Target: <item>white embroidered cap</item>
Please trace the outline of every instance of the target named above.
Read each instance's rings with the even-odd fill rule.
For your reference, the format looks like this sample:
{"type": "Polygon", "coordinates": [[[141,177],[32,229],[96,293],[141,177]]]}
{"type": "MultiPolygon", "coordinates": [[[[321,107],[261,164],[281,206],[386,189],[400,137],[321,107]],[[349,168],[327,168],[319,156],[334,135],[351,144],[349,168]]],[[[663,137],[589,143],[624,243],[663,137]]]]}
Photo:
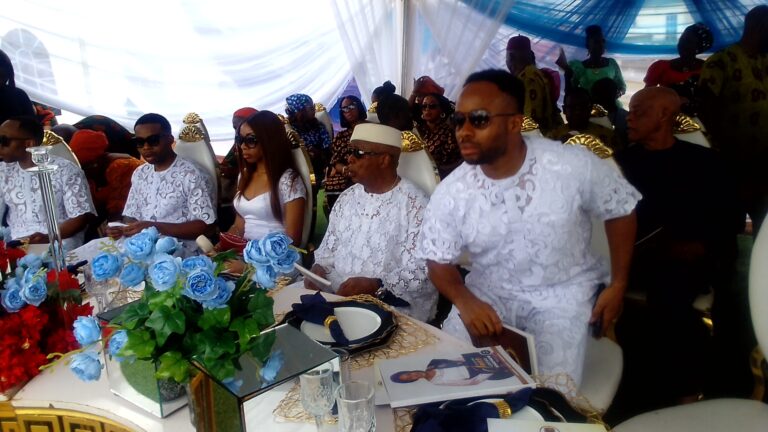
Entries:
{"type": "Polygon", "coordinates": [[[378,124],[366,123],[362,123],[355,126],[353,133],[351,137],[350,141],[361,140],[396,147],[401,150],[402,144],[401,131],[389,126],[378,124]]]}

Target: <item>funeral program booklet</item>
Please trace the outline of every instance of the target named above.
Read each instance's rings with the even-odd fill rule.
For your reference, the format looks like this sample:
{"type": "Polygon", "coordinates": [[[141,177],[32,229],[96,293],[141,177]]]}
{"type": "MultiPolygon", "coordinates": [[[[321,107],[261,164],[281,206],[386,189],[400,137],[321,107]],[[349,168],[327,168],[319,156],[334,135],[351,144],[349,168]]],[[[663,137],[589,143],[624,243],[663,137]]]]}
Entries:
{"type": "Polygon", "coordinates": [[[517,363],[529,374],[534,375],[538,373],[534,336],[531,334],[510,326],[504,324],[502,331],[499,335],[476,337],[472,335],[472,342],[475,347],[479,348],[493,346],[501,346],[513,359],[517,363]]]}
{"type": "Polygon", "coordinates": [[[533,380],[500,346],[480,349],[459,351],[453,353],[417,354],[395,359],[378,361],[377,365],[390,400],[390,405],[394,408],[425,403],[479,396],[504,394],[535,385],[533,380]]]}

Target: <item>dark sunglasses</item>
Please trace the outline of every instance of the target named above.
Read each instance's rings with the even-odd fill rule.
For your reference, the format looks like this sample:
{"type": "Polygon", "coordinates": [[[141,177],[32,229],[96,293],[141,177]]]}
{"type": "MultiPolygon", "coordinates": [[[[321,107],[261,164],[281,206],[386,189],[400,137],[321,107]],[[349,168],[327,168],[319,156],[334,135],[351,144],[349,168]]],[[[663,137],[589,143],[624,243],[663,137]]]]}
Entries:
{"type": "Polygon", "coordinates": [[[375,152],[365,151],[361,149],[354,148],[353,150],[352,148],[352,154],[355,158],[359,159],[363,158],[367,156],[374,156],[379,155],[382,153],[375,152]]]}
{"type": "Polygon", "coordinates": [[[492,114],[485,110],[479,109],[477,110],[473,110],[466,114],[462,112],[454,112],[453,119],[456,129],[461,129],[466,121],[468,120],[471,126],[476,129],[482,129],[488,126],[492,118],[503,116],[514,116],[520,113],[504,113],[492,114]]]}
{"type": "Polygon", "coordinates": [[[356,105],[354,104],[350,104],[350,105],[342,107],[340,109],[341,112],[346,113],[353,110],[354,109],[356,109],[356,105]]]}
{"type": "Polygon", "coordinates": [[[439,108],[439,104],[434,103],[432,104],[422,104],[422,110],[430,110],[439,108]]]}
{"type": "Polygon", "coordinates": [[[133,144],[138,148],[142,148],[145,144],[151,147],[156,147],[160,145],[165,137],[169,135],[165,133],[159,133],[148,136],[144,138],[134,136],[131,140],[132,144],[133,144]]]}
{"type": "Polygon", "coordinates": [[[32,138],[11,137],[3,135],[0,135],[0,147],[9,147],[13,141],[22,141],[31,139],[32,138]]]}
{"type": "Polygon", "coordinates": [[[235,137],[235,144],[241,147],[244,147],[250,149],[254,149],[259,145],[259,141],[257,139],[254,134],[250,134],[244,137],[237,135],[235,137]]]}

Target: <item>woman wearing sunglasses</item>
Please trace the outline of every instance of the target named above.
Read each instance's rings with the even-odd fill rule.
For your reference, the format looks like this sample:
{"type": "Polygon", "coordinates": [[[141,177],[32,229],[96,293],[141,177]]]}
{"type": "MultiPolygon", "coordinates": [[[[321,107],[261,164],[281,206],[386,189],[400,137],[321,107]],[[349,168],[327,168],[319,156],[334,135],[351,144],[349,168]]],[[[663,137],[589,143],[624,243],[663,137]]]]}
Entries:
{"type": "Polygon", "coordinates": [[[454,109],[450,101],[442,95],[436,93],[432,93],[425,96],[422,100],[421,107],[422,111],[421,118],[423,122],[417,126],[417,130],[426,144],[428,151],[437,165],[439,174],[441,179],[445,178],[454,169],[461,164],[462,160],[456,139],[454,127],[451,120],[453,115],[454,109]]]}
{"type": "Polygon", "coordinates": [[[341,113],[340,124],[344,129],[334,137],[331,147],[332,154],[325,181],[325,190],[329,213],[340,194],[350,187],[353,183],[346,174],[347,168],[347,160],[350,155],[350,149],[349,144],[352,133],[356,125],[366,120],[367,116],[366,108],[360,99],[355,96],[350,95],[340,98],[338,103],[341,113]]]}
{"type": "Polygon", "coordinates": [[[273,231],[283,231],[292,239],[295,245],[300,245],[302,235],[307,191],[293,160],[290,146],[283,124],[275,114],[269,111],[260,111],[248,118],[240,125],[235,143],[240,147],[237,153],[240,174],[234,204],[237,213],[235,222],[228,232],[248,240],[261,238],[273,231]]]}

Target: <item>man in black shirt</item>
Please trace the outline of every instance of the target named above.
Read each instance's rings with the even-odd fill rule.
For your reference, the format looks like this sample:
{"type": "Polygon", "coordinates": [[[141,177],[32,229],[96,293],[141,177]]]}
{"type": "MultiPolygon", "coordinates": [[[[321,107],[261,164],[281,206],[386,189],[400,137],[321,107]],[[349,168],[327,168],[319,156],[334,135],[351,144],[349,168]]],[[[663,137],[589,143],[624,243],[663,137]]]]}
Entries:
{"type": "MultiPolygon", "coordinates": [[[[650,320],[643,326],[650,345],[637,352],[653,352],[643,366],[661,378],[674,403],[701,393],[705,376],[703,359],[707,358],[708,333],[692,304],[695,298],[717,284],[717,276],[732,254],[738,222],[733,190],[729,186],[729,179],[714,150],[676,139],[673,134],[673,125],[680,108],[679,96],[671,89],[657,87],[644,89],[632,96],[627,123],[628,138],[634,145],[615,156],[628,181],[644,196],[637,206],[638,229],[630,279],[630,290],[646,291],[650,320]]],[[[639,340],[627,340],[628,344],[638,344],[639,340]]]]}

